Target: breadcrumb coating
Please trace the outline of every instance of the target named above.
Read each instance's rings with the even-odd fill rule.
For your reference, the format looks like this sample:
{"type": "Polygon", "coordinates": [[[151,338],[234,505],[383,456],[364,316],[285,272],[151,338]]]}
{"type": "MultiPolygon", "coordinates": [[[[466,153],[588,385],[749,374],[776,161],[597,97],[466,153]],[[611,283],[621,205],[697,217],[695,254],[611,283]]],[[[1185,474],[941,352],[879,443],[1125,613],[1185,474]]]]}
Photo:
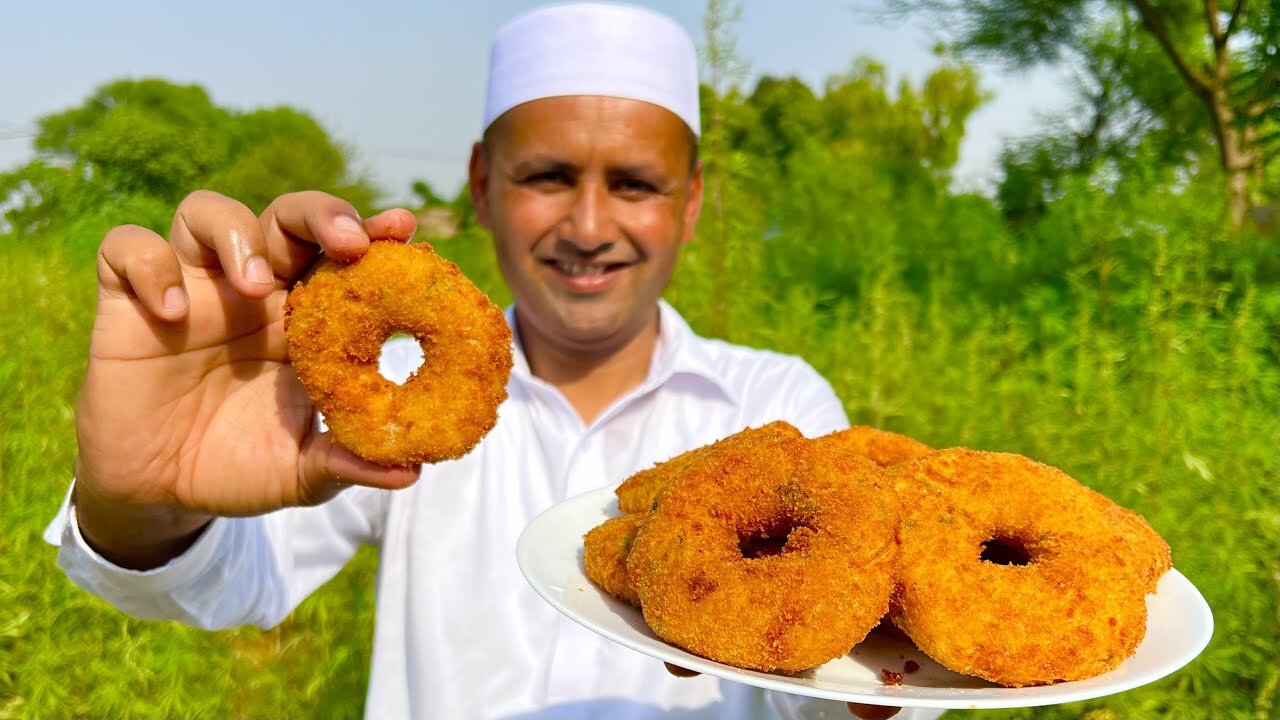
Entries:
{"type": "Polygon", "coordinates": [[[584,564],[587,577],[607,593],[640,608],[640,598],[627,577],[626,564],[637,530],[647,514],[641,513],[629,513],[618,517],[610,518],[584,535],[584,564]]]}
{"type": "Polygon", "coordinates": [[[1146,633],[1146,595],[1168,565],[1168,546],[1139,518],[1056,469],[1022,456],[957,448],[939,451],[888,470],[902,505],[902,556],[891,618],[929,656],[950,669],[1013,688],[1089,678],[1112,669],[1131,655],[1146,633]]]}
{"type": "Polygon", "coordinates": [[[855,426],[817,438],[817,442],[834,443],[871,460],[881,466],[886,467],[917,458],[932,452],[932,448],[908,436],[881,430],[867,426],[855,426]]]}
{"type": "Polygon", "coordinates": [[[792,431],[751,432],[716,444],[691,461],[658,492],[654,508],[637,533],[627,563],[629,577],[639,596],[645,621],[664,640],[711,659],[744,668],[793,673],[813,668],[846,653],[865,636],[887,610],[899,550],[897,500],[880,468],[868,460],[838,447],[821,447],[792,431]]]}
{"type": "Polygon", "coordinates": [[[619,507],[624,513],[647,512],[651,509],[659,491],[672,479],[680,474],[696,460],[708,453],[717,452],[737,443],[755,441],[768,437],[780,438],[784,437],[795,438],[803,437],[798,430],[786,422],[778,421],[756,428],[749,428],[714,443],[691,450],[633,475],[621,484],[615,491],[619,499],[619,507]]]}
{"type": "Polygon", "coordinates": [[[375,241],[361,258],[347,265],[326,258],[290,291],[286,304],[285,328],[291,363],[337,442],[360,457],[388,467],[455,459],[469,452],[496,423],[498,406],[504,401],[512,363],[511,332],[502,312],[451,263],[437,255],[429,245],[375,241]],[[402,386],[385,379],[377,370],[383,342],[395,332],[406,332],[419,340],[424,358],[422,365],[402,386]]]}

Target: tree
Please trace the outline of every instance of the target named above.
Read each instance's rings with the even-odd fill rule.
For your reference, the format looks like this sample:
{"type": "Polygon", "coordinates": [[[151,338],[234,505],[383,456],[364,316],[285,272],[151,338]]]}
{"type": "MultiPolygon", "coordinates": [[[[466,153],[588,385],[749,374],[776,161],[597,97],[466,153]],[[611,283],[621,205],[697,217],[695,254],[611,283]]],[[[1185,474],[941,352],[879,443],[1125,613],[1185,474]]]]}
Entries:
{"type": "MultiPolygon", "coordinates": [[[[987,98],[972,68],[946,57],[921,83],[893,82],[884,66],[865,57],[855,60],[848,71],[829,78],[820,95],[796,77],[762,77],[748,96],[732,91],[719,99],[724,146],[707,153],[712,170],[732,162],[725,213],[730,230],[723,246],[711,235],[707,246],[728,248],[699,263],[701,248],[690,247],[691,266],[710,267],[706,284],[732,285],[726,312],[731,318],[763,289],[769,302],[800,285],[815,290],[822,302],[858,294],[860,288],[917,268],[922,257],[954,253],[955,229],[924,228],[932,214],[947,213],[951,169],[956,162],[968,117],[987,98]]],[[[986,199],[979,199],[988,209],[978,225],[989,231],[999,219],[986,199]]],[[[700,230],[720,227],[715,213],[709,213],[700,230]]],[[[708,326],[724,320],[718,314],[708,326]]]]}
{"type": "Polygon", "coordinates": [[[795,77],[782,78],[765,76],[760,78],[753,92],[747,98],[741,113],[749,116],[733,128],[730,143],[752,155],[768,159],[781,171],[785,171],[785,160],[807,143],[817,139],[825,139],[828,134],[823,117],[822,101],[806,83],[795,77]]]}
{"type": "Polygon", "coordinates": [[[962,51],[1002,59],[1013,66],[1070,61],[1085,69],[1084,96],[1093,102],[1088,125],[1078,130],[1086,152],[1116,118],[1126,118],[1132,130],[1191,129],[1188,118],[1205,128],[1223,173],[1229,220],[1234,227],[1242,226],[1251,202],[1260,201],[1266,175],[1275,162],[1275,132],[1280,125],[1280,55],[1276,47],[1280,34],[1280,0],[1229,0],[1229,7],[1216,0],[1044,0],[891,0],[902,11],[928,11],[946,22],[962,51]],[[1192,99],[1200,111],[1188,117],[1178,95],[1192,99]]]}
{"type": "Polygon", "coordinates": [[[437,194],[432,186],[426,180],[418,179],[411,182],[411,191],[416,202],[419,210],[446,205],[450,203],[437,194]]]}
{"type": "Polygon", "coordinates": [[[990,97],[980,86],[975,69],[944,55],[942,64],[931,72],[918,89],[903,79],[891,93],[885,67],[867,58],[857,59],[848,73],[835,75],[828,80],[823,101],[832,131],[831,141],[837,145],[856,143],[896,167],[895,177],[904,182],[926,181],[931,187],[944,188],[949,181],[951,169],[957,161],[967,118],[990,97]]]}
{"type": "Polygon", "coordinates": [[[709,222],[704,222],[704,234],[709,240],[710,256],[714,261],[712,298],[715,310],[711,334],[722,337],[728,336],[730,319],[729,305],[732,288],[730,269],[732,254],[730,234],[734,229],[727,215],[727,207],[735,190],[735,159],[729,147],[726,114],[727,97],[732,87],[746,75],[746,66],[737,54],[734,27],[741,17],[742,6],[730,0],[709,0],[703,19],[704,38],[703,61],[707,86],[701,96],[704,129],[702,158],[706,167],[706,199],[710,212],[709,222]]]}
{"type": "Polygon", "coordinates": [[[348,155],[311,116],[287,107],[240,112],[215,105],[203,88],[153,79],[116,81],[101,86],[81,105],[40,119],[34,145],[38,157],[26,165],[0,175],[0,198],[7,198],[3,219],[16,231],[28,233],[87,214],[104,213],[112,219],[163,225],[180,199],[197,188],[209,188],[234,196],[258,212],[279,194],[302,189],[322,189],[345,197],[362,209],[370,208],[375,194],[368,183],[350,174],[348,155]],[[133,213],[129,218],[114,217],[122,207],[133,213]]]}

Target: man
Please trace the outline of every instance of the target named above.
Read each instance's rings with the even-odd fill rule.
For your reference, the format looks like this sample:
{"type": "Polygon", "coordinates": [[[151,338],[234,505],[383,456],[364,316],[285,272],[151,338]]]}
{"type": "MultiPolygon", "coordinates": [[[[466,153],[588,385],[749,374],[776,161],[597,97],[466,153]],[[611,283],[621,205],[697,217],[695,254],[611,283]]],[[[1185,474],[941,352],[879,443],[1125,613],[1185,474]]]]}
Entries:
{"type": "MultiPolygon", "coordinates": [[[[641,468],[748,427],[784,418],[811,436],[844,427],[847,419],[829,385],[801,360],[698,338],[660,296],[697,221],[702,193],[695,51],[686,33],[664,16],[623,6],[577,5],[537,10],[503,27],[494,45],[483,141],[474,146],[468,176],[478,220],[492,231],[499,261],[516,301],[507,314],[515,332],[515,366],[497,426],[472,453],[457,461],[421,468],[385,468],[366,463],[330,441],[288,363],[282,330],[283,297],[320,251],[346,260],[358,257],[373,239],[407,241],[413,217],[400,209],[361,221],[348,203],[316,192],[282,196],[258,218],[233,199],[198,191],[177,208],[169,240],[131,225],[108,232],[99,254],[99,302],[77,420],[79,451],[74,488],[49,533],[60,544],[59,563],[75,582],[137,617],[173,619],[208,628],[277,624],[309,593],[337,572],[363,542],[382,547],[368,717],[525,718],[764,717],[768,712],[754,689],[705,677],[678,678],[647,657],[616,646],[562,618],[526,586],[514,562],[515,539],[533,516],[567,497],[623,479],[641,468]]],[[[407,376],[413,366],[411,342],[392,341],[383,356],[387,375],[407,376]]]]}

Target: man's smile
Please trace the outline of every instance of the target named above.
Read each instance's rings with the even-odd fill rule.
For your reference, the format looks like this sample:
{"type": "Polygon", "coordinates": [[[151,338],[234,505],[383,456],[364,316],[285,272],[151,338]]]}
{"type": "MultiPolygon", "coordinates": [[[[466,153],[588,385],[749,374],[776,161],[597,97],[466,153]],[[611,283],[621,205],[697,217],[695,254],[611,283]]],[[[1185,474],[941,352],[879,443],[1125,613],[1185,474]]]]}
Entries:
{"type": "Polygon", "coordinates": [[[608,262],[575,260],[552,258],[543,258],[538,261],[560,285],[575,293],[595,293],[603,291],[615,285],[627,269],[633,266],[635,262],[608,262]]]}

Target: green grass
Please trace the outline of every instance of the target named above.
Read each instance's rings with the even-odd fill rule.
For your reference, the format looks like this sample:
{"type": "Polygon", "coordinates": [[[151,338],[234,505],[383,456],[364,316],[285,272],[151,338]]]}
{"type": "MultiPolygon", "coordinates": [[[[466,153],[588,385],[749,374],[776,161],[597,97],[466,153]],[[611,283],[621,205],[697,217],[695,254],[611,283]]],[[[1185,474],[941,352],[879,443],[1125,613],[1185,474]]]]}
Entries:
{"type": "Polygon", "coordinates": [[[55,566],[56,549],[44,544],[40,533],[63,497],[72,472],[75,449],[73,414],[94,308],[93,254],[84,250],[73,256],[49,247],[32,247],[4,237],[1,255],[0,384],[6,391],[0,396],[0,719],[77,717],[154,718],[196,717],[223,718],[299,717],[358,718],[362,713],[372,636],[375,552],[363,550],[345,571],[304,604],[282,626],[266,632],[250,629],[211,633],[174,624],[134,621],[72,585],[55,566]]]}
{"type": "MultiPolygon", "coordinates": [[[[931,263],[929,291],[919,294],[896,274],[868,271],[857,294],[824,302],[803,286],[762,290],[745,283],[737,288],[739,305],[752,322],[737,322],[734,340],[802,355],[829,379],[846,404],[851,420],[905,433],[937,447],[960,446],[1020,453],[1051,464],[1145,516],[1171,545],[1175,566],[1203,592],[1215,615],[1216,631],[1206,651],[1181,672],[1131,692],[1087,702],[1028,710],[950,714],[1008,718],[1227,718],[1265,720],[1280,716],[1280,366],[1276,363],[1280,293],[1272,264],[1250,265],[1249,243],[1271,248],[1267,238],[1206,238],[1187,228],[1136,239],[1150,248],[1129,258],[1121,290],[1104,297],[1091,274],[1064,267],[1061,282],[1021,287],[1004,303],[992,305],[938,261],[931,263]]],[[[714,327],[719,318],[695,311],[690,318],[695,327],[714,327]]]]}
{"type": "Polygon", "coordinates": [[[811,358],[846,400],[852,419],[901,431],[940,447],[957,445],[1022,453],[1056,466],[1147,517],[1172,546],[1176,566],[1205,594],[1218,623],[1212,644],[1191,666],[1167,679],[1116,697],[1054,708],[981,715],[1026,718],[1269,718],[1274,711],[1278,657],[1277,580],[1280,576],[1280,502],[1274,367],[1258,386],[1244,380],[1255,354],[1231,348],[1232,342],[1257,342],[1264,329],[1239,316],[1235,327],[1216,327],[1209,318],[1192,313],[1182,332],[1150,338],[1096,332],[1087,308],[1061,320],[1077,331],[1071,341],[1035,352],[1025,328],[1008,318],[983,319],[958,334],[947,322],[951,312],[889,304],[852,310],[845,321],[780,338],[762,330],[762,344],[786,348],[811,358]]]}
{"type": "MultiPolygon", "coordinates": [[[[1280,576],[1280,428],[1275,337],[1280,298],[1275,279],[1257,271],[1235,272],[1231,251],[1156,238],[1128,259],[1111,297],[1099,293],[1088,272],[1065,269],[1052,285],[1029,285],[1007,304],[987,302],[940,263],[930,267],[925,291],[890,273],[867,273],[857,292],[835,296],[802,284],[772,287],[760,262],[730,258],[737,273],[728,334],[737,341],[803,355],[831,380],[854,420],[910,434],[936,446],[961,445],[1018,452],[1049,462],[1146,516],[1172,547],[1176,566],[1206,595],[1218,624],[1210,647],[1186,669],[1153,684],[1117,696],[1060,707],[973,714],[1001,718],[1274,718],[1280,710],[1280,622],[1277,581],[1280,576]]],[[[41,245],[26,239],[0,237],[0,460],[0,719],[59,717],[358,717],[362,711],[371,643],[375,554],[367,550],[277,629],[208,633],[171,624],[133,621],[72,586],[54,566],[55,552],[38,537],[65,491],[75,453],[73,414],[92,316],[94,276],[89,241],[41,245]]],[[[723,326],[706,301],[710,263],[694,243],[669,296],[703,332],[723,326]]],[[[483,240],[468,236],[436,245],[499,297],[504,296],[483,240]]]]}

